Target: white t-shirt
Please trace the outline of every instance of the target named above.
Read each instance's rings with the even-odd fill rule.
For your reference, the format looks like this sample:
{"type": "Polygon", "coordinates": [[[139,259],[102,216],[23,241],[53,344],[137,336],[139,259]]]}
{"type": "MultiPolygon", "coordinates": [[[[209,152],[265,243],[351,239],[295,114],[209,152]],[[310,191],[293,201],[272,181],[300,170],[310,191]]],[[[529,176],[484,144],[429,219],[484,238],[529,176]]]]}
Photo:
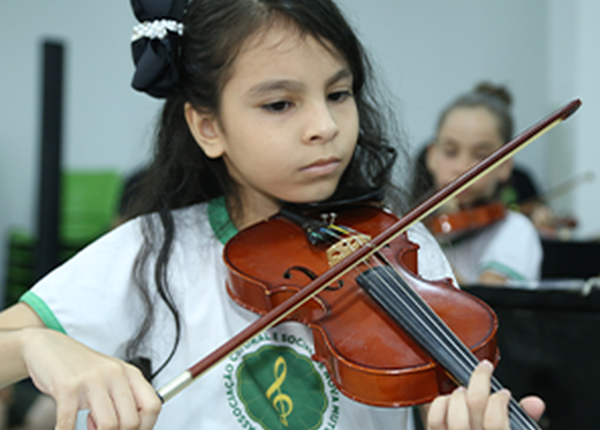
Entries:
{"type": "Polygon", "coordinates": [[[463,239],[459,239],[449,244],[442,244],[442,248],[451,265],[455,271],[456,277],[465,284],[477,284],[481,273],[490,270],[511,280],[539,280],[542,260],[542,249],[540,237],[535,228],[528,218],[521,214],[509,210],[507,216],[499,222],[463,239]]]}
{"type": "MultiPolygon", "coordinates": [[[[312,361],[313,343],[310,328],[295,322],[287,322],[278,325],[246,344],[164,405],[155,429],[207,429],[233,430],[244,429],[304,429],[339,430],[390,429],[409,430],[413,427],[410,409],[371,407],[351,400],[340,394],[322,364],[312,361]]],[[[32,306],[48,327],[61,331],[98,351],[123,358],[125,344],[135,331],[142,312],[141,301],[132,279],[132,270],[142,239],[140,219],[136,219],[116,228],[39,282],[22,300],[32,306]]],[[[256,319],[256,315],[236,305],[226,292],[226,270],[222,258],[223,244],[235,231],[227,216],[222,199],[174,211],[174,217],[177,228],[169,268],[169,283],[181,316],[181,342],[172,359],[153,381],[155,387],[160,388],[256,319]]],[[[156,301],[156,322],[141,352],[156,365],[163,362],[171,350],[175,332],[173,320],[162,301],[156,301]]],[[[419,267],[423,277],[433,279],[451,276],[451,269],[435,241],[421,225],[411,228],[408,238],[420,244],[419,267]]],[[[81,418],[78,428],[86,428],[81,418]]]]}

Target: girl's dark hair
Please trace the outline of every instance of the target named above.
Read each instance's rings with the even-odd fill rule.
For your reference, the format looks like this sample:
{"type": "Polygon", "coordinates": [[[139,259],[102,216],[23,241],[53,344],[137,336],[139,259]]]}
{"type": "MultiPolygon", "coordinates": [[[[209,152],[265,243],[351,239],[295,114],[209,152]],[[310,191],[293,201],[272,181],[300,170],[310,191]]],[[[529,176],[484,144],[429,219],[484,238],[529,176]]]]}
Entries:
{"type": "Polygon", "coordinates": [[[471,108],[482,107],[488,110],[497,121],[499,133],[504,143],[509,142],[513,135],[513,121],[511,112],[512,98],[510,93],[505,87],[487,82],[480,82],[473,90],[458,97],[443,110],[438,121],[436,129],[438,132],[449,113],[458,108],[471,108]]]}
{"type": "Polygon", "coordinates": [[[435,181],[427,166],[426,159],[429,148],[433,143],[432,142],[428,142],[422,146],[417,154],[412,167],[411,178],[410,198],[413,205],[421,203],[435,191],[435,181]]]}
{"type": "Polygon", "coordinates": [[[381,189],[397,204],[401,199],[392,184],[392,166],[398,152],[390,141],[398,136],[393,115],[388,108],[384,108],[375,88],[370,87],[372,68],[361,44],[336,5],[331,0],[193,0],[188,5],[183,19],[184,31],[181,41],[179,67],[180,80],[178,93],[166,100],[157,129],[154,156],[138,188],[135,201],[126,215],[127,219],[154,212],[159,216],[143,217],[144,243],[138,256],[134,273],[146,306],[146,316],[134,338],[129,342],[126,353],[127,357],[136,357],[155,318],[146,274],[151,255],[156,255],[154,270],[154,283],[161,298],[168,306],[174,318],[177,336],[170,355],[158,369],[153,372],[154,377],[170,360],[179,344],[180,320],[178,311],[167,282],[167,269],[176,226],[170,211],[224,195],[236,199],[236,186],[228,174],[223,159],[210,159],[202,152],[189,131],[184,115],[184,105],[189,102],[198,112],[219,115],[221,92],[231,75],[232,67],[238,53],[249,38],[276,25],[283,24],[298,31],[300,37],[313,37],[329,49],[333,49],[346,60],[353,75],[353,89],[360,120],[358,144],[352,160],[341,180],[338,189],[332,198],[346,197],[357,189],[381,189]]]}

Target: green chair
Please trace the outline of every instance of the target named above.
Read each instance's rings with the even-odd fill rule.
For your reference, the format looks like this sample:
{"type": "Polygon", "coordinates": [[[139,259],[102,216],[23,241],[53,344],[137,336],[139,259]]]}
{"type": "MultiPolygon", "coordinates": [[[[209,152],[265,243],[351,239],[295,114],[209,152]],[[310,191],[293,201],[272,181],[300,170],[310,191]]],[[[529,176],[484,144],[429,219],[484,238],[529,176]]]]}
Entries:
{"type": "Polygon", "coordinates": [[[79,245],[83,242],[88,243],[103,234],[110,229],[115,220],[122,191],[123,183],[121,175],[113,171],[99,171],[95,172],[81,171],[72,171],[63,176],[62,192],[63,200],[61,207],[61,221],[59,233],[62,243],[79,245]]]}
{"type": "MultiPolygon", "coordinates": [[[[61,188],[61,199],[59,237],[60,242],[59,261],[64,262],[78,251],[110,229],[116,219],[123,186],[122,176],[117,172],[112,170],[90,171],[70,171],[63,174],[61,188]]],[[[15,302],[23,293],[29,289],[34,281],[35,249],[36,237],[23,229],[14,229],[8,232],[8,256],[5,287],[6,298],[5,303],[9,305],[15,302]]]]}

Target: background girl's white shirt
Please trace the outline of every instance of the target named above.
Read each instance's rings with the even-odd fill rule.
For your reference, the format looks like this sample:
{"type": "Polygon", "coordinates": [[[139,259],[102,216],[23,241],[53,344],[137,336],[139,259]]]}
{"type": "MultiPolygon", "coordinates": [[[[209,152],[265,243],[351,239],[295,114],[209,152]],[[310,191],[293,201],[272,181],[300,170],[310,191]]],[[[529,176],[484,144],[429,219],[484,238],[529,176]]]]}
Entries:
{"type": "Polygon", "coordinates": [[[534,281],[540,278],[542,258],[542,248],[539,235],[531,222],[523,214],[509,211],[507,217],[495,224],[470,237],[442,247],[445,254],[455,271],[457,277],[465,284],[477,284],[483,271],[490,270],[510,280],[523,280],[534,281]]]}

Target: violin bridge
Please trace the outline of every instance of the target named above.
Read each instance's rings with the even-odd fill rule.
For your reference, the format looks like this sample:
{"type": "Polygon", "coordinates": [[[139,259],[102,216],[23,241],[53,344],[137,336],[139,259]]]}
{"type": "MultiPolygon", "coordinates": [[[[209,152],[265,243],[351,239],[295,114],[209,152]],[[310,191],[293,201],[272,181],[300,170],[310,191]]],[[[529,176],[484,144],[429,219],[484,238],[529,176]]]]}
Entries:
{"type": "Polygon", "coordinates": [[[357,234],[343,238],[327,249],[326,253],[330,268],[334,266],[358,249],[363,245],[371,240],[371,236],[363,234],[357,234]]]}

